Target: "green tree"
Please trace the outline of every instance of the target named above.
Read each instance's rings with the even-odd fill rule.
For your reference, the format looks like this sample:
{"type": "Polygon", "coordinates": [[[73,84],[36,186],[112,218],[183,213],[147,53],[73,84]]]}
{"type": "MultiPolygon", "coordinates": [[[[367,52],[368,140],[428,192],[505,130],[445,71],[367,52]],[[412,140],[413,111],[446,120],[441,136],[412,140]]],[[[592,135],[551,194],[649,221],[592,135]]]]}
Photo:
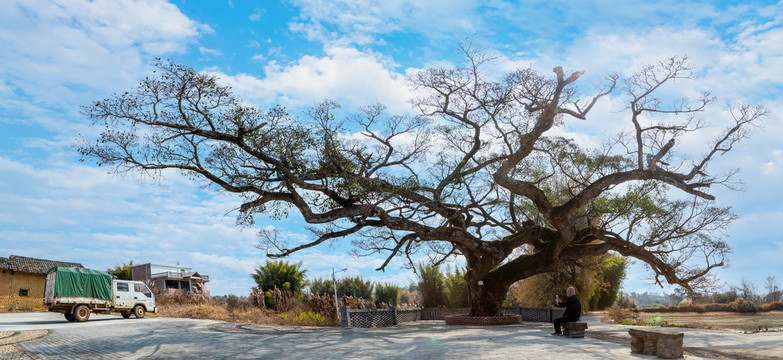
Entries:
{"type": "Polygon", "coordinates": [[[599,257],[584,259],[562,266],[558,271],[537,275],[524,280],[516,286],[512,287],[508,296],[507,306],[519,304],[525,306],[548,306],[553,304],[556,294],[564,299],[566,287],[574,286],[582,302],[584,311],[603,309],[614,304],[624,278],[628,259],[616,254],[607,254],[599,257]]]}
{"type": "Polygon", "coordinates": [[[380,283],[375,286],[375,299],[376,306],[381,306],[381,303],[385,303],[389,304],[393,306],[398,306],[400,302],[401,294],[401,289],[397,286],[393,284],[389,283],[381,284],[380,283]]]}
{"type": "Polygon", "coordinates": [[[465,270],[456,267],[453,273],[449,272],[445,273],[444,283],[445,287],[444,288],[445,296],[447,299],[447,305],[452,308],[463,308],[468,306],[468,290],[465,278],[465,270]]]}
{"type": "Polygon", "coordinates": [[[445,291],[445,279],[438,265],[421,263],[418,266],[418,270],[419,282],[417,286],[418,291],[422,299],[422,307],[442,307],[448,304],[445,291]]]}
{"type": "Polygon", "coordinates": [[[576,289],[577,294],[582,301],[582,307],[583,311],[591,310],[589,300],[597,291],[599,282],[597,276],[600,271],[600,261],[596,258],[590,258],[577,260],[562,265],[555,271],[536,275],[523,280],[519,286],[513,287],[515,294],[509,295],[509,305],[538,306],[549,306],[554,304],[556,295],[560,296],[561,300],[565,299],[567,287],[572,286],[576,289]],[[516,301],[513,305],[510,301],[516,301]]]}
{"type": "Polygon", "coordinates": [[[599,280],[598,284],[599,288],[590,300],[590,308],[594,310],[602,310],[615,304],[618,294],[626,275],[627,263],[627,258],[617,254],[606,254],[601,257],[601,269],[599,275],[599,280]]]}
{"type": "Polygon", "coordinates": [[[372,299],[373,291],[373,285],[370,280],[366,281],[361,277],[357,276],[358,277],[346,277],[337,281],[337,290],[338,296],[352,296],[358,298],[363,298],[368,300],[372,299]]]}
{"type": "Polygon", "coordinates": [[[132,273],[131,268],[133,265],[133,259],[129,263],[125,264],[117,265],[113,268],[108,268],[106,271],[118,279],[123,280],[132,280],[132,273]]]}
{"type": "Polygon", "coordinates": [[[334,285],[332,280],[330,279],[315,278],[308,281],[309,283],[309,288],[311,293],[319,295],[327,294],[332,295],[334,294],[334,285]]]}
{"type": "Polygon", "coordinates": [[[486,78],[493,57],[467,47],[463,64],[452,68],[435,67],[411,73],[409,80],[419,96],[411,100],[421,116],[393,116],[381,105],[368,106],[344,118],[338,105],[328,100],[309,109],[301,119],[290,115],[280,106],[263,110],[247,105],[211,75],[174,63],[162,63],[139,87],[90,104],[83,112],[102,132],[78,145],[81,156],[118,172],[138,170],[154,177],[175,169],[242,199],[237,223],[252,227],[255,214],[264,213],[280,218],[295,210],[311,227],[313,237],[304,243],[290,243],[272,231],[262,231],[259,247],[274,259],[342,238],[351,238],[358,253],[389,255],[378,270],[383,270],[394,257],[413,258],[416,251],[426,251],[438,261],[455,255],[464,257],[471,316],[500,315],[507,292],[514,282],[614,251],[647,264],[660,284],[666,282],[689,288],[723,263],[730,250],[721,233],[737,218],[728,206],[716,205],[710,189],[735,183],[734,170],[716,174],[714,162],[739,144],[767,113],[763,107],[743,104],[730,105],[725,112],[709,111],[717,125],[700,119],[716,100],[709,92],[675,100],[670,89],[694,77],[695,72],[683,57],[672,57],[642,68],[625,78],[610,73],[596,89],[580,89],[582,70],[569,73],[558,65],[550,75],[522,67],[496,79],[486,78]],[[590,109],[608,98],[624,105],[624,112],[611,115],[626,120],[616,133],[581,146],[568,131],[552,131],[575,121],[587,125],[609,121],[594,116],[590,109]],[[700,147],[674,145],[701,137],[700,147]]]}
{"type": "MultiPolygon", "coordinates": [[[[373,291],[373,285],[371,281],[365,281],[362,277],[356,276],[358,277],[348,277],[337,280],[337,293],[338,297],[346,296],[350,296],[358,298],[372,299],[373,291]]],[[[310,292],[316,294],[334,294],[334,282],[330,279],[313,278],[309,283],[310,292]]]]}
{"type": "Polygon", "coordinates": [[[291,264],[286,261],[281,260],[275,261],[271,261],[267,260],[265,265],[261,266],[251,275],[256,282],[260,290],[267,291],[276,287],[282,290],[289,290],[295,292],[301,292],[303,287],[307,285],[306,276],[307,270],[301,269],[301,262],[296,264],[291,264]]]}

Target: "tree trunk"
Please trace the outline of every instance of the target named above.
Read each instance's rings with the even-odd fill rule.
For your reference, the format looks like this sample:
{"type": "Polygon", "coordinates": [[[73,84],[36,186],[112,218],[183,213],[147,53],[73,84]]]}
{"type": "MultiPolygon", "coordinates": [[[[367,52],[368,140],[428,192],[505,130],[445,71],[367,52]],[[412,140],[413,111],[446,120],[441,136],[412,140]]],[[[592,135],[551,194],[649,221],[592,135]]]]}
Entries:
{"type": "Polygon", "coordinates": [[[468,281],[468,297],[470,309],[469,316],[502,316],[502,305],[507,295],[508,287],[493,285],[485,281],[483,285],[479,285],[477,281],[468,281]]]}

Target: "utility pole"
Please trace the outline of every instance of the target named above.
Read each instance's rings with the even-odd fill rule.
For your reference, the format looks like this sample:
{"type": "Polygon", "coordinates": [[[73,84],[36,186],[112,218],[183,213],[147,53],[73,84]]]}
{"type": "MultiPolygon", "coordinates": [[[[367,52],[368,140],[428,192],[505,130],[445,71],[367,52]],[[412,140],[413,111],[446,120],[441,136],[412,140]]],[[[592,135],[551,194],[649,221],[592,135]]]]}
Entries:
{"type": "Polygon", "coordinates": [[[337,297],[336,284],[336,279],[335,274],[341,272],[349,270],[346,268],[337,271],[336,272],[334,268],[332,268],[332,276],[334,291],[335,302],[336,314],[336,318],[339,323],[340,319],[339,308],[337,297]]]}

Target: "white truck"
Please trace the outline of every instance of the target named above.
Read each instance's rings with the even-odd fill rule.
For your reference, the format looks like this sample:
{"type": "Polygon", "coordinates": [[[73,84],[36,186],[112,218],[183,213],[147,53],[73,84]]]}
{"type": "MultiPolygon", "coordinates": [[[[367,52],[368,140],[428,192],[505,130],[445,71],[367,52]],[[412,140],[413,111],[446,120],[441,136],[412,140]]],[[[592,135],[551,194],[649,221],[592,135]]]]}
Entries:
{"type": "Polygon", "coordinates": [[[137,318],[143,318],[148,311],[157,313],[154,296],[145,283],[138,281],[131,281],[114,279],[108,272],[74,267],[54,267],[48,271],[45,286],[44,303],[50,311],[63,313],[68,322],[83,322],[88,320],[91,312],[118,312],[126,319],[133,315],[137,318]]]}

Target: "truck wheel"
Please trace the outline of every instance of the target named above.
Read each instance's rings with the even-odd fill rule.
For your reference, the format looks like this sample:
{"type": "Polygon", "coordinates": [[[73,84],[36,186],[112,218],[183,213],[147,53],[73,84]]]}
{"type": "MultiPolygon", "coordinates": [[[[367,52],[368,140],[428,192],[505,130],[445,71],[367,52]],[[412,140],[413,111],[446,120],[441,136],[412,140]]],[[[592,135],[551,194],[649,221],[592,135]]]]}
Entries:
{"type": "Polygon", "coordinates": [[[133,313],[135,316],[135,317],[139,319],[144,318],[146,311],[144,307],[139,305],[138,305],[133,308],[133,313]]]}
{"type": "Polygon", "coordinates": [[[133,314],[132,313],[127,311],[125,312],[121,312],[122,317],[126,319],[131,318],[129,317],[133,314]]]}
{"type": "Polygon", "coordinates": [[[84,322],[88,320],[90,315],[90,309],[85,305],[79,305],[74,311],[73,315],[76,321],[80,322],[84,322]]]}
{"type": "Polygon", "coordinates": [[[68,313],[64,313],[64,315],[67,321],[70,322],[74,322],[76,320],[73,315],[74,314],[68,313]]]}

